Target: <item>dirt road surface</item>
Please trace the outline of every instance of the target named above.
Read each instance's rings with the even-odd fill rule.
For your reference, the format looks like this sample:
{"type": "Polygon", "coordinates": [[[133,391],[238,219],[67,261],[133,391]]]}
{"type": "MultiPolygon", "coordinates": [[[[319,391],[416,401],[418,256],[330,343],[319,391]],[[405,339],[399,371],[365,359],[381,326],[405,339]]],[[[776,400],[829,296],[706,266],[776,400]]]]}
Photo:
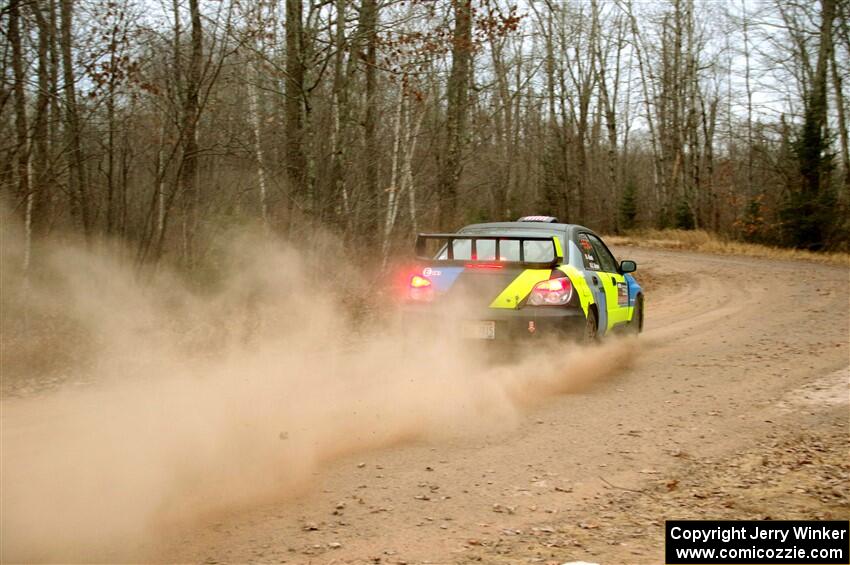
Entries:
{"type": "Polygon", "coordinates": [[[847,268],[629,247],[615,250],[618,256],[638,261],[638,277],[647,289],[646,324],[633,365],[579,392],[556,397],[525,414],[519,426],[487,434],[395,446],[351,455],[317,470],[306,491],[183,525],[143,542],[136,559],[172,562],[373,563],[561,563],[579,560],[602,563],[656,563],[662,561],[664,520],[678,518],[850,518],[850,479],[848,395],[850,280],[847,268]]]}
{"type": "Polygon", "coordinates": [[[665,518],[850,518],[848,355],[850,301],[848,269],[796,263],[622,247],[616,255],[635,259],[648,289],[646,327],[636,365],[581,393],[563,396],[528,414],[523,424],[512,432],[424,445],[405,445],[344,459],[317,475],[311,493],[219,519],[160,545],[159,558],[207,562],[377,563],[562,562],[577,560],[610,563],[661,562],[665,518]]]}

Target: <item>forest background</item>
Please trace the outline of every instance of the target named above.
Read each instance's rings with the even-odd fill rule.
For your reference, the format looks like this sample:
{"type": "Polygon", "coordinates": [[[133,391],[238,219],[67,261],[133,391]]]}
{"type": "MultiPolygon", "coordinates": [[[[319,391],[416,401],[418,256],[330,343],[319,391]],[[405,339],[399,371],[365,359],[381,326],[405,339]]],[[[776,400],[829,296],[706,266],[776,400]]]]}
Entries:
{"type": "Polygon", "coordinates": [[[0,200],[24,227],[23,270],[37,269],[42,243],[70,238],[96,244],[118,242],[110,248],[141,270],[166,263],[189,274],[211,263],[218,242],[242,227],[259,225],[273,236],[307,245],[332,237],[347,251],[382,261],[409,252],[415,232],[451,231],[468,222],[515,219],[524,214],[549,214],[611,234],[642,228],[702,229],[730,239],[815,250],[847,250],[850,194],[846,85],[850,69],[847,1],[544,0],[216,0],[9,0],[0,10],[3,83],[0,93],[0,200]]]}

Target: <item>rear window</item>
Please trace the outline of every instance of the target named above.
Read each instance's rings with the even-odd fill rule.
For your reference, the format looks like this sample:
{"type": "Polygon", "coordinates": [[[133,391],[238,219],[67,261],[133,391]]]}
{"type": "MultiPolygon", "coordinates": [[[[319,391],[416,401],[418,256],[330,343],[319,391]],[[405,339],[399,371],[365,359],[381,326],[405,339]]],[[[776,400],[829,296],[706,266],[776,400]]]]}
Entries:
{"type": "MultiPolygon", "coordinates": [[[[477,260],[484,261],[520,261],[519,241],[511,240],[501,241],[499,245],[500,257],[495,258],[495,239],[484,239],[476,241],[477,260]]],[[[558,237],[562,248],[566,254],[564,234],[555,231],[535,230],[522,230],[504,229],[497,233],[473,230],[460,230],[459,234],[482,237],[490,236],[543,237],[558,237]]],[[[530,262],[548,262],[553,260],[555,252],[552,244],[548,241],[525,241],[523,250],[525,261],[530,262]]],[[[467,240],[453,241],[453,252],[455,260],[471,260],[471,242],[467,240]]],[[[447,247],[443,246],[435,259],[444,261],[448,256],[447,247]]]]}
{"type": "MultiPolygon", "coordinates": [[[[499,242],[499,258],[496,257],[496,239],[479,239],[476,244],[477,260],[482,261],[520,261],[520,241],[510,240],[499,242]]],[[[526,262],[548,262],[554,260],[554,249],[552,243],[548,241],[522,241],[524,258],[526,262]]],[[[453,256],[455,260],[472,260],[471,254],[472,248],[470,240],[457,240],[452,243],[453,247],[453,256]]],[[[448,260],[448,250],[446,245],[437,256],[437,260],[448,260]]]]}

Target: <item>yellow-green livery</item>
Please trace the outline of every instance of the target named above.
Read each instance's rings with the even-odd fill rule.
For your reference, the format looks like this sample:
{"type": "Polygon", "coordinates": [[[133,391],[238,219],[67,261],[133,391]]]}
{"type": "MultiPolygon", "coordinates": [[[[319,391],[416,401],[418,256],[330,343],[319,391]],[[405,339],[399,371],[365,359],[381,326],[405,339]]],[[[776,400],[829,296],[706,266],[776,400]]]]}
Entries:
{"type": "Polygon", "coordinates": [[[497,340],[554,335],[577,335],[589,340],[619,330],[638,333],[643,327],[644,302],[643,291],[632,274],[637,264],[628,260],[618,262],[598,234],[580,225],[559,223],[555,218],[544,216],[528,216],[517,221],[469,225],[452,234],[419,234],[416,247],[419,264],[409,278],[403,312],[407,323],[414,324],[426,318],[444,320],[448,324],[464,326],[463,335],[477,339],[497,340]]]}

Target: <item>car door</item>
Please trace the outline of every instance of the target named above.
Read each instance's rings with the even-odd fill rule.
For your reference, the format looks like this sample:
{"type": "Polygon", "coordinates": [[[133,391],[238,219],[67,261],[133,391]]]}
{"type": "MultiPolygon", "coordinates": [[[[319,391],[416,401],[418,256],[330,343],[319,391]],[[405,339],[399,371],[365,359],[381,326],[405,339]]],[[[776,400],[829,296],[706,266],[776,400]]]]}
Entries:
{"type": "Polygon", "coordinates": [[[620,273],[617,261],[598,236],[588,233],[587,237],[594,249],[599,267],[599,274],[606,297],[607,321],[607,329],[609,330],[617,325],[629,322],[629,304],[628,285],[623,274],[620,273]]]}
{"type": "Polygon", "coordinates": [[[581,257],[585,272],[585,279],[597,305],[598,319],[598,330],[601,336],[609,329],[608,293],[604,284],[604,274],[601,263],[596,250],[589,238],[590,234],[586,232],[579,232],[576,237],[576,242],[581,253],[581,257]]]}

